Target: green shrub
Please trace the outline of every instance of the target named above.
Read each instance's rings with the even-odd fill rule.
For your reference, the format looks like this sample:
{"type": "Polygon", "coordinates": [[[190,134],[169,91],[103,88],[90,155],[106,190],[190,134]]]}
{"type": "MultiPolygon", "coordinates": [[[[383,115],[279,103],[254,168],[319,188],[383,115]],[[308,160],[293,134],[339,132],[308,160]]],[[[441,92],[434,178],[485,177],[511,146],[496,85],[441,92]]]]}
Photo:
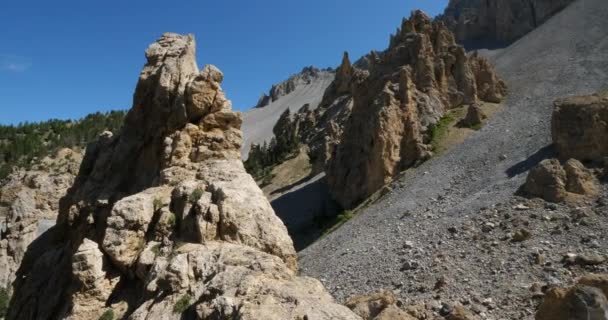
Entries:
{"type": "MultiPolygon", "coordinates": [[[[28,169],[45,157],[51,155],[61,148],[84,148],[87,144],[96,140],[101,132],[107,130],[117,133],[121,127],[127,111],[113,111],[109,112],[90,114],[80,120],[60,120],[54,119],[43,122],[31,123],[26,122],[15,125],[0,125],[0,180],[10,174],[12,167],[22,167],[28,169]]],[[[66,159],[70,160],[69,154],[66,159]]]]}
{"type": "Polygon", "coordinates": [[[453,116],[449,113],[447,113],[435,124],[429,126],[430,130],[430,143],[432,147],[435,152],[439,151],[440,142],[444,139],[448,131],[450,126],[455,120],[453,116]]]}
{"type": "Polygon", "coordinates": [[[252,144],[247,159],[244,163],[245,168],[256,180],[267,176],[271,171],[273,167],[296,155],[300,145],[300,141],[295,129],[295,123],[288,108],[280,117],[273,129],[274,136],[269,143],[265,142],[262,144],[252,144]]]}
{"type": "Polygon", "coordinates": [[[345,210],[337,216],[332,219],[329,223],[325,223],[325,225],[321,227],[323,230],[322,234],[325,235],[330,233],[334,231],[340,227],[342,225],[351,219],[355,216],[355,212],[350,210],[345,210]]]}
{"type": "Polygon", "coordinates": [[[8,290],[4,288],[0,288],[0,318],[4,318],[6,315],[8,310],[8,306],[10,298],[8,292],[8,290]]]}
{"type": "Polygon", "coordinates": [[[470,129],[477,131],[481,129],[482,128],[482,124],[476,124],[471,126],[470,125],[470,129]]]}
{"type": "Polygon", "coordinates": [[[160,198],[156,198],[153,200],[153,204],[154,210],[155,212],[159,210],[163,207],[163,203],[161,199],[160,198]]]}
{"type": "Polygon", "coordinates": [[[160,250],[161,248],[161,244],[158,244],[154,245],[151,249],[151,251],[156,255],[154,256],[159,256],[161,252],[160,250]]]}
{"type": "Polygon", "coordinates": [[[177,216],[173,213],[172,212],[168,219],[168,224],[172,227],[176,227],[177,223],[177,216]]]}
{"type": "Polygon", "coordinates": [[[114,313],[112,309],[107,309],[99,318],[99,320],[113,320],[114,318],[114,313]]]}
{"type": "Polygon", "coordinates": [[[184,294],[176,303],[173,309],[174,313],[178,314],[182,314],[183,313],[189,308],[192,298],[189,294],[184,294]]]}
{"type": "Polygon", "coordinates": [[[204,191],[200,188],[196,188],[190,195],[189,197],[189,201],[193,204],[195,204],[202,196],[204,191]]]}

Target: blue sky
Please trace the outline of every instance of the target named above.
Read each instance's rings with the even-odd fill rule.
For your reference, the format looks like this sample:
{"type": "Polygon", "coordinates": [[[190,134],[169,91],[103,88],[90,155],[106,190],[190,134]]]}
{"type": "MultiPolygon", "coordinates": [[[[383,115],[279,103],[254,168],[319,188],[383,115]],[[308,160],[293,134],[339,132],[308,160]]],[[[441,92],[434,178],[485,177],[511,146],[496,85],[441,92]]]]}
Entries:
{"type": "Polygon", "coordinates": [[[254,0],[143,1],[137,0],[87,0],[51,1],[5,0],[0,5],[0,108],[0,124],[45,120],[51,118],[79,118],[91,112],[130,108],[133,91],[140,71],[145,61],[144,49],[164,32],[193,33],[197,41],[197,55],[199,67],[208,64],[216,64],[225,74],[224,89],[236,110],[245,110],[254,105],[258,97],[272,85],[301,70],[303,66],[334,67],[338,65],[343,51],[348,50],[354,59],[374,49],[380,50],[386,48],[390,34],[400,25],[401,19],[415,9],[421,9],[434,17],[447,5],[447,0],[254,0]]]}

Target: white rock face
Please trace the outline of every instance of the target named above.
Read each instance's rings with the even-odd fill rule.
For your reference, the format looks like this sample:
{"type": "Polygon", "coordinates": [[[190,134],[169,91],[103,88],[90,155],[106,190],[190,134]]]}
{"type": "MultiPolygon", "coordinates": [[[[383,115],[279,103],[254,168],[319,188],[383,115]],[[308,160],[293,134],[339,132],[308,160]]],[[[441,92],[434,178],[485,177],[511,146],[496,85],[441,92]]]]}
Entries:
{"type": "Polygon", "coordinates": [[[204,245],[190,244],[182,246],[169,264],[162,260],[155,267],[157,273],[151,274],[150,282],[167,283],[172,295],[159,303],[151,299],[143,303],[132,315],[131,319],[162,319],[172,310],[175,303],[184,297],[184,284],[193,293],[187,310],[198,319],[208,319],[221,314],[221,318],[250,320],[265,319],[275,320],[292,319],[355,319],[361,319],[344,306],[327,302],[332,300],[319,281],[305,277],[297,277],[293,271],[285,266],[278,257],[245,246],[219,242],[210,242],[204,245]],[[196,298],[200,296],[206,297],[201,301],[196,298]]]}
{"type": "Polygon", "coordinates": [[[107,267],[106,259],[100,250],[97,243],[85,238],[83,242],[78,249],[72,258],[72,271],[73,285],[71,289],[75,291],[71,298],[74,306],[72,312],[71,318],[76,319],[93,318],[99,315],[99,311],[103,309],[106,301],[109,298],[120,279],[115,274],[113,277],[107,274],[105,270],[107,267]]]}
{"type": "Polygon", "coordinates": [[[336,304],[317,280],[297,277],[296,253],[286,229],[251,176],[246,173],[240,158],[242,139],[240,113],[233,111],[220,86],[224,76],[215,66],[206,66],[199,73],[196,67],[193,37],[166,33],[146,51],[147,62],[140,76],[133,104],[120,135],[102,135],[97,142],[88,148],[76,181],[59,208],[58,225],[29,247],[18,274],[8,319],[37,319],[48,316],[64,319],[96,319],[111,309],[115,319],[181,319],[185,318],[290,319],[360,319],[347,309],[336,304]],[[37,299],[42,293],[47,299],[37,299]]]}
{"type": "Polygon", "coordinates": [[[138,256],[143,249],[146,242],[145,236],[154,214],[154,199],[161,199],[160,194],[168,194],[169,189],[163,188],[154,188],[122,199],[115,204],[107,221],[107,227],[102,245],[104,251],[118,267],[125,269],[133,265],[138,256]]]}

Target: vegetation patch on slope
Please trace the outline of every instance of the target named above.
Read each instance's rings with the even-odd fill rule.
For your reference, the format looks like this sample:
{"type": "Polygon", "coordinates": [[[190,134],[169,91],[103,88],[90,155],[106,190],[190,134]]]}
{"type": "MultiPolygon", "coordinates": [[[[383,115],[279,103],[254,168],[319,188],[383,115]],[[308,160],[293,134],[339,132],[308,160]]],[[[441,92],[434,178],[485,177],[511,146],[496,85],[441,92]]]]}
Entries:
{"type": "Polygon", "coordinates": [[[5,178],[11,171],[13,167],[22,167],[27,169],[38,160],[50,155],[62,148],[71,148],[84,147],[97,138],[99,134],[106,130],[114,132],[119,131],[127,111],[112,111],[103,113],[95,113],[78,120],[59,120],[55,119],[42,122],[30,123],[26,122],[16,125],[0,126],[0,179],[5,178]]]}
{"type": "Polygon", "coordinates": [[[303,144],[293,156],[278,165],[274,166],[261,182],[260,185],[263,191],[271,198],[287,191],[300,182],[305,181],[309,176],[312,170],[312,168],[308,154],[308,147],[303,144]]]}
{"type": "Polygon", "coordinates": [[[271,172],[273,167],[296,155],[300,145],[299,140],[295,131],[291,130],[293,123],[289,109],[287,109],[281,116],[273,129],[275,135],[269,143],[264,142],[262,145],[252,144],[247,160],[244,163],[247,172],[257,179],[265,178],[271,172]]]}
{"type": "MultiPolygon", "coordinates": [[[[430,144],[432,147],[435,156],[440,155],[453,146],[461,143],[474,132],[481,129],[485,123],[468,127],[462,127],[457,124],[466,117],[467,111],[467,106],[462,106],[448,111],[439,121],[436,125],[430,127],[430,144]]],[[[481,103],[481,107],[485,115],[491,118],[494,114],[500,110],[500,104],[488,103],[481,103]]]]}

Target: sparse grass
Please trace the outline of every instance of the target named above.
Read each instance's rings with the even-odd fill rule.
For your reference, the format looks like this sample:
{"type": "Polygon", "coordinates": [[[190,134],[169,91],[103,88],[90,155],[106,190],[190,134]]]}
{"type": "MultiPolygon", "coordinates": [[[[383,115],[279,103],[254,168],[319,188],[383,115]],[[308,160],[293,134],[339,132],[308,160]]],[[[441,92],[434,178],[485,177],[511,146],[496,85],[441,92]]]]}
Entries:
{"type": "Polygon", "coordinates": [[[163,201],[159,198],[155,198],[153,201],[153,207],[155,212],[159,210],[163,207],[163,201]]]}
{"type": "Polygon", "coordinates": [[[265,186],[270,185],[275,177],[275,174],[274,174],[271,172],[264,176],[261,183],[261,186],[265,186]]]}
{"type": "Polygon", "coordinates": [[[160,251],[161,245],[160,243],[155,245],[151,248],[151,251],[156,255],[154,256],[158,256],[160,255],[160,251]]]}
{"type": "Polygon", "coordinates": [[[192,298],[189,294],[185,294],[178,300],[174,306],[173,311],[176,314],[181,314],[183,313],[189,308],[192,298]]]}
{"type": "Polygon", "coordinates": [[[172,213],[171,214],[168,219],[168,224],[173,228],[177,226],[177,219],[178,221],[176,214],[172,213]]]}
{"type": "Polygon", "coordinates": [[[193,204],[195,204],[202,196],[204,191],[200,188],[196,188],[190,195],[189,197],[189,201],[193,204]]]}
{"type": "Polygon", "coordinates": [[[351,219],[355,216],[355,212],[350,210],[345,210],[329,222],[324,228],[323,233],[322,231],[322,236],[326,235],[334,231],[340,227],[342,225],[351,219]]]}
{"type": "Polygon", "coordinates": [[[450,127],[456,120],[452,114],[447,113],[434,125],[430,125],[430,143],[434,152],[440,152],[441,142],[446,136],[450,127]]]}
{"type": "Polygon", "coordinates": [[[114,318],[114,313],[112,309],[107,309],[99,318],[99,320],[113,320],[114,318]]]}
{"type": "Polygon", "coordinates": [[[478,124],[470,126],[470,129],[477,131],[481,129],[483,126],[483,124],[478,124]]]}
{"type": "Polygon", "coordinates": [[[0,318],[2,318],[3,319],[6,315],[8,310],[8,306],[10,298],[8,292],[8,290],[4,288],[0,288],[0,318]]]}

